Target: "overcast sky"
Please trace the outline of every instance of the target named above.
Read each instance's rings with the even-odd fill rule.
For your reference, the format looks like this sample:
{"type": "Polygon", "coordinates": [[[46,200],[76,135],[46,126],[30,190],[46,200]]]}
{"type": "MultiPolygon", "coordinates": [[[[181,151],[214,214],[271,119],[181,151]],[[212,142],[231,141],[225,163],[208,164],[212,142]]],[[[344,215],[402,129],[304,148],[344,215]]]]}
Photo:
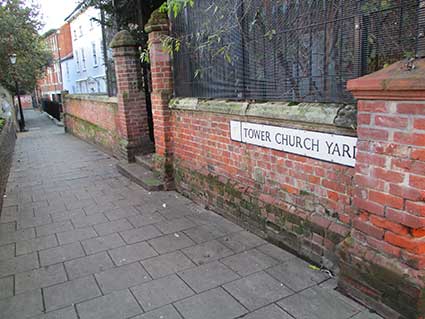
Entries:
{"type": "MultiPolygon", "coordinates": [[[[79,2],[79,0],[37,0],[41,8],[42,15],[42,19],[45,25],[41,32],[43,33],[53,28],[57,28],[64,24],[64,20],[75,8],[79,2]]],[[[31,0],[27,1],[30,2],[31,0]]]]}

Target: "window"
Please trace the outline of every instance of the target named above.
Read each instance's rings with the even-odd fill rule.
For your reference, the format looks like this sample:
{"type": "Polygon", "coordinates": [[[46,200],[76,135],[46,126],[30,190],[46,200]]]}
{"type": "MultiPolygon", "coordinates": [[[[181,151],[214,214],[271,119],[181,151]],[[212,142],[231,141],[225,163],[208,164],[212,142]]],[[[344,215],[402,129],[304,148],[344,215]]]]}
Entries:
{"type": "Polygon", "coordinates": [[[94,17],[90,18],[90,30],[93,30],[94,26],[94,20],[93,19],[95,18],[92,18],[94,17]]]}
{"type": "Polygon", "coordinates": [[[96,49],[96,45],[93,41],[92,46],[93,62],[93,66],[96,67],[98,66],[98,61],[96,49]]]}
{"type": "Polygon", "coordinates": [[[101,40],[99,44],[100,45],[99,48],[100,46],[100,51],[99,51],[101,55],[100,58],[102,60],[100,60],[103,65],[105,64],[104,54],[104,50],[103,43],[101,40]]]}
{"type": "Polygon", "coordinates": [[[73,30],[74,38],[74,40],[77,40],[77,31],[75,30],[73,30]]]}
{"type": "Polygon", "coordinates": [[[84,36],[83,35],[83,30],[81,25],[80,24],[79,29],[80,37],[84,36]]]}
{"type": "Polygon", "coordinates": [[[78,51],[75,51],[75,54],[76,68],[78,74],[80,71],[80,64],[78,51]]]}
{"type": "Polygon", "coordinates": [[[82,66],[82,70],[84,71],[86,70],[86,66],[85,53],[83,48],[81,48],[81,52],[82,66]]]}
{"type": "Polygon", "coordinates": [[[68,62],[65,63],[66,75],[68,81],[70,79],[69,66],[68,62]]]}
{"type": "Polygon", "coordinates": [[[57,51],[57,40],[56,36],[52,38],[53,48],[54,51],[57,51]]]}

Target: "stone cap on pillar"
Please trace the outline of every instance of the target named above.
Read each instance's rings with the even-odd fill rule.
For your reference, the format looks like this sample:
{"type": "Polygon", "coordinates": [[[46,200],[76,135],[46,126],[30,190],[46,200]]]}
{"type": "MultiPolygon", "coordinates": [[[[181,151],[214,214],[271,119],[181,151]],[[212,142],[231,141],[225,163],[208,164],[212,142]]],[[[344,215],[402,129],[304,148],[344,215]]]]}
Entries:
{"type": "Polygon", "coordinates": [[[353,94],[356,99],[379,100],[383,99],[388,100],[425,100],[425,59],[418,59],[411,61],[403,61],[397,62],[384,69],[363,77],[348,81],[347,85],[347,89],[353,94]]]}
{"type": "Polygon", "coordinates": [[[128,30],[122,30],[115,35],[110,43],[109,47],[113,49],[115,48],[124,47],[136,47],[137,45],[137,41],[136,41],[128,30]]]}
{"type": "Polygon", "coordinates": [[[167,31],[169,30],[169,26],[168,22],[169,22],[167,13],[159,9],[157,9],[152,13],[150,18],[148,22],[145,27],[145,31],[146,33],[150,33],[156,31],[167,31]]]}

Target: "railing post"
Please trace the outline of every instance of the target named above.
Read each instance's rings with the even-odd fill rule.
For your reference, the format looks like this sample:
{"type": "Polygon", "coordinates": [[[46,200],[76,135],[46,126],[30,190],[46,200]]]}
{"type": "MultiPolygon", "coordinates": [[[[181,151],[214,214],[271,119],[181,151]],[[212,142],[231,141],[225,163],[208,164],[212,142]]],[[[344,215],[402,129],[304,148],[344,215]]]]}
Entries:
{"type": "Polygon", "coordinates": [[[154,134],[156,153],[154,160],[155,169],[160,172],[164,180],[166,188],[171,188],[173,184],[173,167],[172,163],[173,159],[172,128],[172,115],[168,105],[173,94],[173,85],[172,62],[170,54],[166,52],[163,48],[162,40],[169,35],[169,24],[167,15],[157,10],[152,15],[145,28],[146,31],[149,35],[149,40],[152,86],[152,93],[151,97],[154,128],[154,134]]]}
{"type": "Polygon", "coordinates": [[[425,83],[425,60],[416,60],[413,64],[400,62],[373,74],[348,82],[348,88],[358,101],[358,129],[357,158],[354,180],[354,204],[358,210],[352,226],[351,236],[339,248],[340,264],[341,272],[338,286],[348,294],[362,300],[387,318],[419,319],[425,317],[425,220],[425,83]]]}
{"type": "Polygon", "coordinates": [[[120,145],[123,157],[131,162],[134,161],[136,155],[140,153],[145,154],[153,152],[153,145],[149,137],[148,116],[147,118],[146,102],[142,87],[142,76],[137,44],[129,32],[124,30],[117,33],[109,46],[113,49],[113,56],[115,63],[115,68],[117,83],[118,112],[117,121],[117,126],[120,137],[120,145]]]}

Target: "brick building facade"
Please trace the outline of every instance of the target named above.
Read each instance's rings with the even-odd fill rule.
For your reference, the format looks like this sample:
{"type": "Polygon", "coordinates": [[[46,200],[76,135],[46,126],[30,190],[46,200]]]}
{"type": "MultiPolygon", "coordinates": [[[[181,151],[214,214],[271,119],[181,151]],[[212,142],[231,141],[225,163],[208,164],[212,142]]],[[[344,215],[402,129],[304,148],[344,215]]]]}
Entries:
{"type": "Polygon", "coordinates": [[[52,54],[53,59],[51,65],[46,67],[44,77],[38,81],[37,90],[37,99],[46,98],[53,100],[61,101],[61,95],[63,88],[63,78],[61,62],[72,57],[73,53],[72,46],[72,41],[70,27],[68,22],[58,29],[49,31],[45,35],[45,41],[52,54]]]}

